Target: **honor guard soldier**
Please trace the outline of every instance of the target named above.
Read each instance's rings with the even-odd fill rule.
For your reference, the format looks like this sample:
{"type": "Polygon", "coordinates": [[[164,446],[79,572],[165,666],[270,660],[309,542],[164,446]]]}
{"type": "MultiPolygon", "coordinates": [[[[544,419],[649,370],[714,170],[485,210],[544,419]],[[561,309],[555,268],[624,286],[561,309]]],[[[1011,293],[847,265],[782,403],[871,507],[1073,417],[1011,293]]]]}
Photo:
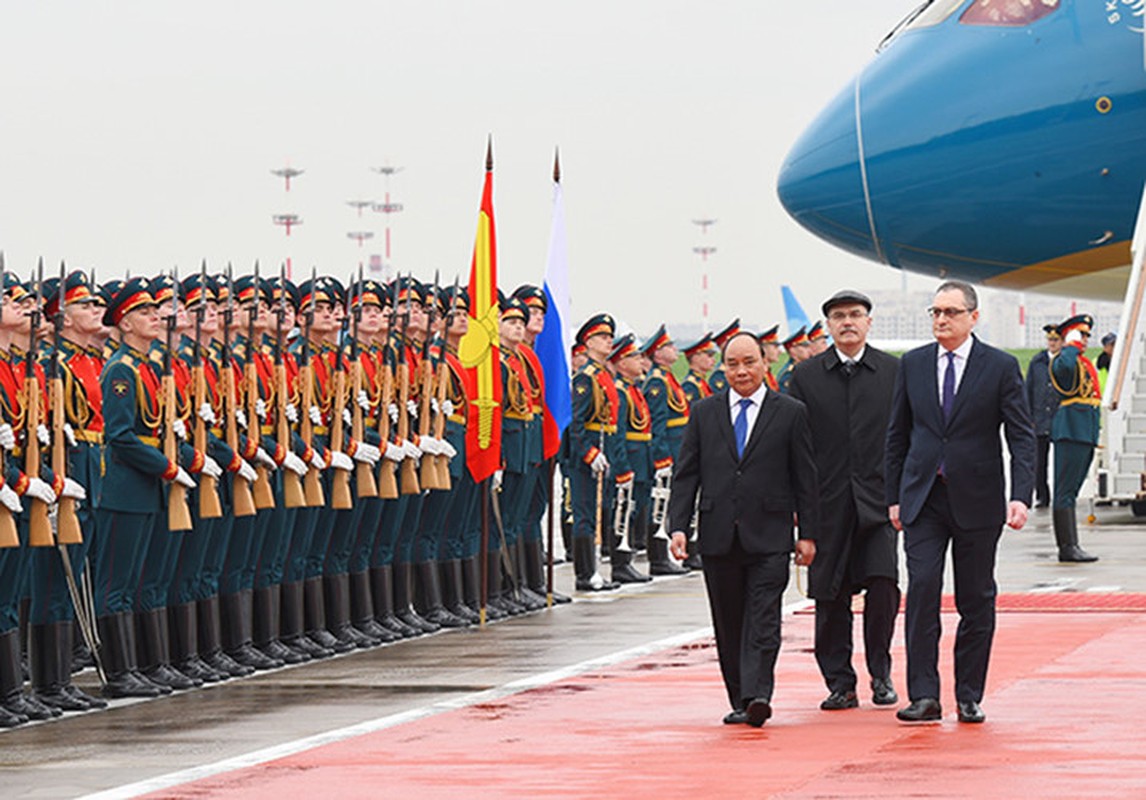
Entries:
{"type": "Polygon", "coordinates": [[[706,333],[695,342],[685,347],[683,351],[689,366],[688,371],[681,383],[690,404],[712,395],[713,391],[707,380],[707,376],[712,370],[715,363],[715,355],[716,351],[711,334],[706,333]]]}
{"type": "Polygon", "coordinates": [[[829,345],[829,338],[822,321],[818,320],[808,329],[807,337],[809,345],[810,355],[815,356],[827,350],[829,345]]]}
{"type": "Polygon", "coordinates": [[[597,571],[596,538],[602,534],[604,521],[611,509],[612,492],[606,490],[610,467],[605,451],[607,436],[616,431],[619,400],[615,384],[603,365],[611,352],[615,327],[614,319],[609,315],[602,313],[589,318],[578,331],[577,341],[585,345],[588,361],[572,378],[572,420],[570,426],[570,476],[574,517],[573,540],[576,587],[578,591],[597,591],[615,589],[617,585],[603,579],[597,571]]]}
{"type": "MultiPolygon", "coordinates": [[[[733,336],[740,331],[740,321],[737,317],[728,326],[713,336],[713,343],[718,350],[723,350],[724,344],[733,336]]],[[[722,391],[728,387],[723,362],[712,371],[708,379],[708,384],[714,393],[722,391]]]]}
{"type": "Polygon", "coordinates": [[[1061,399],[1051,423],[1051,437],[1054,447],[1053,525],[1060,562],[1092,562],[1098,560],[1079,546],[1076,513],[1077,495],[1086,477],[1099,438],[1101,393],[1095,365],[1084,355],[1094,321],[1090,315],[1082,314],[1070,318],[1059,325],[1058,330],[1063,342],[1061,351],[1050,361],[1051,383],[1061,399]]]}
{"type": "MultiPolygon", "coordinates": [[[[689,403],[684,391],[671,370],[678,357],[678,351],[663,324],[639,349],[653,361],[642,388],[650,410],[651,446],[655,482],[667,488],[671,478],[673,464],[680,447],[689,417],[689,403]]],[[[689,571],[670,559],[668,549],[669,541],[667,531],[659,530],[651,537],[647,537],[650,572],[653,576],[683,574],[689,571]]],[[[647,526],[650,521],[643,514],[637,524],[647,526]]]]}
{"type": "Polygon", "coordinates": [[[641,574],[633,565],[633,519],[642,514],[648,517],[653,471],[651,452],[651,420],[648,406],[640,387],[642,368],[640,352],[636,345],[633,334],[627,334],[615,342],[608,361],[616,374],[615,381],[619,402],[615,452],[622,465],[613,464],[616,489],[613,538],[610,550],[611,577],[614,583],[641,583],[650,581],[651,577],[641,574]]]}
{"type": "Polygon", "coordinates": [[[795,365],[807,359],[811,354],[811,349],[807,337],[807,331],[805,327],[801,327],[781,343],[788,354],[789,359],[781,370],[778,379],[779,391],[786,394],[788,385],[795,365]]]}
{"type": "Polygon", "coordinates": [[[1035,354],[1028,365],[1025,381],[1025,391],[1035,430],[1037,444],[1035,474],[1035,490],[1036,508],[1047,508],[1050,504],[1050,488],[1048,480],[1048,458],[1050,450],[1051,424],[1061,398],[1051,382],[1050,361],[1063,347],[1057,324],[1048,324],[1043,327],[1046,339],[1046,348],[1035,354]]]}
{"type": "Polygon", "coordinates": [[[779,391],[779,384],[773,371],[774,365],[778,363],[780,357],[779,328],[778,324],[761,333],[758,337],[763,349],[766,366],[765,382],[770,390],[779,391]]]}

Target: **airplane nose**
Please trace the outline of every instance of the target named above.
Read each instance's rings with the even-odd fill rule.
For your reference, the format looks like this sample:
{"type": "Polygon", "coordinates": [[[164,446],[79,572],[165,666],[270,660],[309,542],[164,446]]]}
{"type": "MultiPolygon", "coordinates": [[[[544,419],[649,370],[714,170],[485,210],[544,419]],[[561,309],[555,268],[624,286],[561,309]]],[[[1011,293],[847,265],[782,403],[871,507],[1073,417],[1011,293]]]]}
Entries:
{"type": "Polygon", "coordinates": [[[855,84],[850,84],[832,101],[811,124],[790,150],[780,171],[778,182],[779,200],[794,219],[815,235],[839,247],[869,259],[884,260],[878,240],[873,237],[873,223],[865,193],[865,181],[860,131],[857,127],[855,84]]]}

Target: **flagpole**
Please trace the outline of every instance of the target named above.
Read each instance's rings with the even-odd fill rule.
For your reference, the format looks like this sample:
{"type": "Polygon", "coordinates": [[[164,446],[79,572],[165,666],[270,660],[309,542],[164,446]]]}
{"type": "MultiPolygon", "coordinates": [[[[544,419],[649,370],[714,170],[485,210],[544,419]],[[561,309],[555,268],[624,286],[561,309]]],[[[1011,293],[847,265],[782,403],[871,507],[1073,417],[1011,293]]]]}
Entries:
{"type": "Polygon", "coordinates": [[[480,558],[479,626],[484,628],[487,620],[488,587],[489,577],[488,564],[489,542],[489,478],[482,480],[479,485],[479,491],[481,507],[480,521],[481,525],[480,558]]]}

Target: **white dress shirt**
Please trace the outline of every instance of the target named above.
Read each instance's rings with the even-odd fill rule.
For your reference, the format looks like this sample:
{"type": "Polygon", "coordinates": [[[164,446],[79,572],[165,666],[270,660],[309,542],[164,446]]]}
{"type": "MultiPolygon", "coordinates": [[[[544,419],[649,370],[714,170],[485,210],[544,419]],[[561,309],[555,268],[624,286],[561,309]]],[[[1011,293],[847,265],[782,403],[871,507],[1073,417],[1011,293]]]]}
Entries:
{"type": "MultiPolygon", "coordinates": [[[[745,438],[745,446],[751,438],[752,431],[768,389],[766,384],[762,384],[749,398],[753,402],[744,410],[747,427],[745,438]]],[[[730,419],[735,430],[736,419],[741,412],[740,401],[745,398],[730,387],[728,393],[730,413],[730,419]]]]}
{"type": "MultiPolygon", "coordinates": [[[[954,361],[955,379],[955,394],[957,395],[975,337],[970,336],[957,348],[953,351],[955,355],[954,361]]],[[[944,380],[948,362],[946,353],[950,352],[941,345],[937,348],[937,377],[938,395],[942,404],[944,380]]]]}
{"type": "Polygon", "coordinates": [[[845,364],[849,363],[858,364],[862,359],[866,350],[866,345],[864,345],[857,354],[853,357],[848,356],[837,347],[834,347],[837,356],[841,364],[845,364]]]}

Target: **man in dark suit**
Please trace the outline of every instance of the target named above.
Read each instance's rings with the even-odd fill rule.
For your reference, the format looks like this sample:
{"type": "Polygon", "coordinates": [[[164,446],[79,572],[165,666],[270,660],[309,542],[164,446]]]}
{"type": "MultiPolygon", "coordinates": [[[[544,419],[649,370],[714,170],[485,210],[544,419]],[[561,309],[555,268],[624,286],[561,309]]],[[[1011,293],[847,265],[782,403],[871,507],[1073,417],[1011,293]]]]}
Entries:
{"type": "Polygon", "coordinates": [[[857,708],[857,675],[852,666],[852,595],[865,591],[863,621],[866,662],[875,704],[888,706],[899,701],[890,677],[890,645],[899,608],[897,534],[887,518],[884,483],[884,448],[898,359],[866,344],[871,324],[871,299],[853,290],[839,291],[821,306],[835,346],[795,366],[788,394],[807,405],[820,481],[820,525],[815,563],[809,568],[809,595],[816,600],[815,655],[830,694],[820,705],[825,711],[857,708]]]}
{"type": "Polygon", "coordinates": [[[698,540],[715,632],[721,670],[732,709],[723,722],[761,726],[770,716],[774,666],[780,645],[781,597],[789,579],[789,554],[793,551],[794,514],[798,514],[802,532],[795,546],[797,564],[810,564],[815,556],[818,504],[818,482],[806,409],[802,404],[768,389],[764,384],[765,363],[761,344],[754,335],[743,331],[728,339],[723,356],[729,388],[694,404],[674,471],[668,518],[674,556],[686,556],[688,531],[699,492],[698,540]]]}
{"type": "Polygon", "coordinates": [[[896,384],[887,438],[886,484],[889,519],[896,528],[903,530],[908,573],[906,624],[908,687],[911,704],[897,712],[900,720],[912,722],[940,720],[938,660],[941,597],[945,556],[950,543],[954,568],[955,597],[960,616],[955,645],[955,694],[960,722],[978,723],[986,719],[980,707],[995,625],[995,564],[997,544],[1003,524],[1019,530],[1027,520],[1034,482],[1035,439],[1017,359],[971,336],[979,317],[975,288],[961,281],[948,281],[939,286],[930,310],[936,342],[904,354],[896,384]],[[999,429],[1003,427],[1010,454],[1010,495],[1006,494],[999,429]]]}

